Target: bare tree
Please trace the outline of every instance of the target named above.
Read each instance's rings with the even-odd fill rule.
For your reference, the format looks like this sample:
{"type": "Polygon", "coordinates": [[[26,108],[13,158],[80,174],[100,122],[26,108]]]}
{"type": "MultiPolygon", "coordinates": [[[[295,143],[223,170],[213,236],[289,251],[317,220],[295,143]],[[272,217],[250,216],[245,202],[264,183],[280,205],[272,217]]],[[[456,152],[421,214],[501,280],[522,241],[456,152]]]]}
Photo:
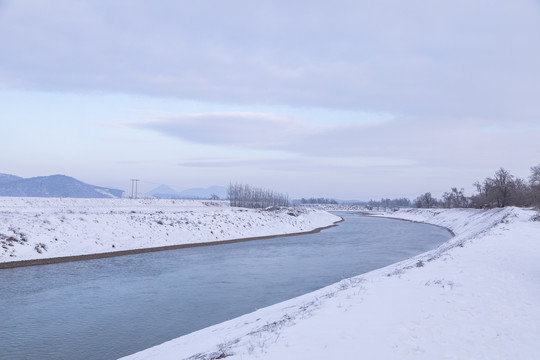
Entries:
{"type": "Polygon", "coordinates": [[[470,198],[475,207],[503,207],[508,205],[512,191],[515,185],[514,182],[514,178],[506,169],[500,168],[495,174],[493,178],[487,178],[481,183],[477,182],[474,184],[477,189],[478,194],[477,194],[470,198]]]}
{"type": "Polygon", "coordinates": [[[529,179],[532,186],[540,186],[540,164],[530,168],[531,172],[529,179]]]}
{"type": "Polygon", "coordinates": [[[431,208],[435,207],[438,201],[434,198],[432,196],[430,192],[426,192],[418,197],[415,201],[415,206],[419,208],[431,208]]]}
{"type": "Polygon", "coordinates": [[[272,206],[289,206],[289,202],[288,195],[277,193],[272,191],[259,188],[255,188],[250,186],[236,183],[234,184],[230,183],[228,190],[228,194],[231,206],[235,207],[264,208],[272,206]]]}
{"type": "Polygon", "coordinates": [[[489,207],[491,203],[490,194],[490,184],[487,178],[481,183],[477,181],[472,185],[476,188],[477,194],[470,197],[471,206],[476,208],[480,208],[489,207]]]}
{"type": "Polygon", "coordinates": [[[533,189],[528,184],[524,179],[520,178],[515,178],[511,195],[510,201],[510,205],[521,206],[529,206],[533,205],[534,201],[533,189]]]}
{"type": "Polygon", "coordinates": [[[492,186],[491,190],[495,198],[498,207],[504,207],[510,204],[509,203],[510,197],[515,186],[514,180],[514,176],[509,173],[508,171],[501,167],[495,174],[494,178],[489,179],[492,186]]]}
{"type": "Polygon", "coordinates": [[[450,192],[443,193],[443,198],[441,203],[443,207],[450,208],[464,208],[468,207],[469,203],[468,199],[464,194],[464,190],[462,187],[459,191],[455,186],[450,192]]]}
{"type": "Polygon", "coordinates": [[[494,207],[517,206],[531,206],[533,198],[533,192],[532,187],[528,185],[526,181],[520,178],[516,178],[503,168],[500,168],[492,178],[487,178],[481,183],[477,182],[474,184],[477,189],[477,194],[471,197],[471,202],[474,207],[494,207]]]}
{"type": "Polygon", "coordinates": [[[529,178],[529,182],[531,189],[532,201],[535,205],[540,207],[540,164],[535,166],[531,167],[531,174],[529,178]]]}

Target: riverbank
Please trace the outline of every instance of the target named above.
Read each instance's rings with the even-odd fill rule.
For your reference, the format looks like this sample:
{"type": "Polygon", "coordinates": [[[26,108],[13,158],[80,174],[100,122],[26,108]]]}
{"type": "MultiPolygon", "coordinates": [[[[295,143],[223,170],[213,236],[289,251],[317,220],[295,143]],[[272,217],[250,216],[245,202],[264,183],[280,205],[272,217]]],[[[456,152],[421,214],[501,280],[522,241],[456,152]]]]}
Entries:
{"type": "Polygon", "coordinates": [[[430,359],[439,358],[462,359],[535,359],[540,348],[537,340],[540,333],[540,222],[531,220],[535,212],[512,208],[486,210],[402,210],[397,212],[372,214],[428,223],[446,227],[456,235],[451,240],[434,250],[394,265],[345,280],[317,291],[190,334],[130,356],[124,359],[253,359],[257,358],[278,359],[382,358],[387,359],[430,359]]]}
{"type": "Polygon", "coordinates": [[[224,201],[175,200],[153,199],[96,199],[18,198],[0,197],[0,268],[34,265],[99,258],[145,252],[167,250],[185,247],[213,245],[224,243],[255,240],[271,237],[318,231],[337,222],[341,218],[323,211],[289,209],[263,210],[232,208],[224,201]]]}

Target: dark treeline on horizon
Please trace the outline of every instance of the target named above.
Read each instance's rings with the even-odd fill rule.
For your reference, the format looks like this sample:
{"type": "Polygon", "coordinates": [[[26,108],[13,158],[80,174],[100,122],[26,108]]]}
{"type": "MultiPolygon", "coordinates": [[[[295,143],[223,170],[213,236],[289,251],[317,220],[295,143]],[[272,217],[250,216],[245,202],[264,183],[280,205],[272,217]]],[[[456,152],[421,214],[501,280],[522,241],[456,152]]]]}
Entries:
{"type": "Polygon", "coordinates": [[[469,197],[464,194],[464,188],[453,187],[449,192],[445,192],[441,199],[434,198],[430,192],[423,193],[413,201],[405,198],[399,199],[382,199],[378,201],[371,200],[365,204],[371,208],[394,208],[409,207],[413,206],[419,208],[490,208],[510,206],[528,207],[533,206],[540,207],[540,164],[532,167],[528,181],[510,174],[510,172],[503,168],[498,169],[493,176],[474,183],[476,193],[469,197]]]}
{"type": "Polygon", "coordinates": [[[432,207],[451,208],[469,207],[478,208],[490,208],[510,206],[518,206],[523,207],[536,206],[540,206],[540,165],[531,167],[528,181],[522,178],[516,177],[504,168],[498,169],[492,177],[487,177],[482,181],[478,181],[474,183],[476,193],[469,197],[464,196],[463,189],[452,188],[451,191],[443,194],[442,199],[434,199],[429,192],[421,195],[415,200],[414,205],[420,208],[428,208],[432,207]]]}
{"type": "MultiPolygon", "coordinates": [[[[420,195],[413,201],[407,198],[397,198],[393,199],[385,198],[378,200],[371,200],[367,202],[351,202],[350,205],[366,206],[370,209],[377,208],[393,209],[414,207],[421,208],[490,208],[510,206],[527,207],[540,207],[540,164],[530,168],[531,173],[527,180],[515,176],[502,167],[496,171],[492,177],[486,177],[483,181],[478,181],[473,184],[476,191],[472,196],[466,196],[463,188],[452,187],[449,191],[444,193],[440,199],[433,197],[431,193],[427,192],[420,195]]],[[[290,206],[288,195],[277,193],[273,191],[236,183],[230,183],[228,190],[230,205],[236,207],[260,208],[290,206]]],[[[294,200],[294,204],[307,205],[335,205],[341,203],[334,199],[313,197],[294,200]]]]}
{"type": "Polygon", "coordinates": [[[297,202],[301,204],[338,204],[338,203],[335,199],[321,198],[313,198],[313,197],[308,199],[304,198],[303,198],[298,201],[297,202]]]}
{"type": "Polygon", "coordinates": [[[490,208],[510,206],[519,206],[523,207],[532,206],[540,207],[540,164],[531,168],[531,173],[527,181],[521,178],[516,177],[503,167],[496,171],[493,177],[487,177],[482,181],[478,181],[473,184],[476,191],[472,196],[466,196],[464,192],[463,188],[459,189],[455,187],[444,193],[441,199],[434,198],[429,191],[419,196],[413,201],[406,198],[392,199],[371,200],[364,204],[370,209],[377,208],[401,208],[406,207],[429,208],[490,208]]]}

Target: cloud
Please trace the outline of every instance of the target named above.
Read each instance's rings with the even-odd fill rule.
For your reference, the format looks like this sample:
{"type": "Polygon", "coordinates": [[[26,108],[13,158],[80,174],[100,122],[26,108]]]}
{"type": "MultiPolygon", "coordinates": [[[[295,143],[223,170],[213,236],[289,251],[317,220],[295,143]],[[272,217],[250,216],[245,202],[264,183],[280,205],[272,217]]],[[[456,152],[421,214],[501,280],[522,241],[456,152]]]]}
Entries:
{"type": "Polygon", "coordinates": [[[540,43],[536,41],[540,22],[539,5],[531,0],[522,2],[446,0],[431,4],[418,0],[407,1],[389,0],[374,2],[363,1],[313,2],[268,1],[186,2],[164,1],[157,4],[140,1],[59,1],[52,3],[45,1],[6,1],[0,16],[0,41],[5,55],[0,60],[0,87],[9,88],[86,92],[119,92],[246,104],[257,103],[346,108],[393,112],[411,115],[496,117],[501,118],[532,117],[540,115],[539,84],[540,43]]]}
{"type": "MultiPolygon", "coordinates": [[[[313,161],[317,161],[319,165],[331,168],[378,166],[409,166],[413,165],[466,167],[475,166],[497,166],[502,163],[513,163],[531,161],[523,158],[517,159],[514,154],[527,152],[524,147],[534,143],[538,132],[503,132],[485,131],[490,126],[495,126],[493,121],[479,118],[440,118],[400,117],[390,120],[369,122],[326,125],[314,123],[301,119],[265,113],[236,113],[219,113],[176,115],[169,115],[146,121],[128,124],[131,126],[160,133],[186,142],[235,149],[266,151],[268,156],[251,159],[248,152],[240,159],[214,157],[204,158],[192,158],[182,161],[180,165],[194,167],[273,166],[282,161],[282,168],[296,168],[314,167],[313,161]],[[275,156],[276,151],[288,156],[275,156]]],[[[534,127],[534,122],[521,122],[523,128],[534,127]]]]}
{"type": "Polygon", "coordinates": [[[270,149],[282,147],[289,143],[294,142],[297,137],[304,137],[315,132],[321,131],[321,129],[293,118],[281,117],[270,114],[242,112],[230,112],[226,113],[213,113],[180,115],[144,122],[134,123],[130,126],[149,129],[190,142],[237,147],[270,149]]]}
{"type": "Polygon", "coordinates": [[[303,157],[285,158],[255,158],[249,159],[227,158],[186,158],[177,164],[182,167],[209,168],[242,168],[302,172],[315,172],[319,173],[323,168],[326,171],[340,171],[344,172],[363,167],[404,167],[414,165],[414,162],[401,159],[386,158],[380,157],[368,157],[350,160],[351,159],[342,159],[338,160],[330,157],[303,157]]]}
{"type": "Polygon", "coordinates": [[[178,166],[185,167],[222,169],[237,168],[262,169],[268,170],[295,171],[308,171],[313,170],[313,162],[311,159],[293,158],[276,158],[270,159],[266,158],[250,159],[226,158],[187,158],[178,163],[178,166]]]}
{"type": "Polygon", "coordinates": [[[326,125],[318,124],[296,118],[265,113],[237,112],[225,112],[221,113],[209,113],[162,116],[156,119],[127,124],[128,126],[155,131],[185,141],[197,143],[239,148],[286,151],[302,154],[312,154],[316,149],[328,144],[333,148],[341,147],[347,149],[348,145],[343,143],[352,137],[357,137],[352,143],[357,144],[362,132],[370,128],[379,126],[385,121],[377,120],[371,122],[365,121],[360,123],[340,125],[326,125]]]}

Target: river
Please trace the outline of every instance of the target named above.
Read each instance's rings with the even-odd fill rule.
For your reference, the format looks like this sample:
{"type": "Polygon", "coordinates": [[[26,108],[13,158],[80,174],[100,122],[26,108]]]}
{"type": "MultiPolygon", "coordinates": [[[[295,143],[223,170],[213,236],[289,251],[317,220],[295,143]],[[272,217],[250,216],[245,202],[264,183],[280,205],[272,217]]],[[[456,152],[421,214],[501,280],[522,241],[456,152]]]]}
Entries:
{"type": "Polygon", "coordinates": [[[317,289],[346,278],[394,263],[434,248],[453,236],[445,229],[429,225],[389,219],[365,217],[354,214],[339,214],[346,220],[337,226],[318,233],[214,246],[191,248],[75,262],[0,270],[0,359],[76,360],[81,359],[116,359],[194,331],[317,289]]]}

